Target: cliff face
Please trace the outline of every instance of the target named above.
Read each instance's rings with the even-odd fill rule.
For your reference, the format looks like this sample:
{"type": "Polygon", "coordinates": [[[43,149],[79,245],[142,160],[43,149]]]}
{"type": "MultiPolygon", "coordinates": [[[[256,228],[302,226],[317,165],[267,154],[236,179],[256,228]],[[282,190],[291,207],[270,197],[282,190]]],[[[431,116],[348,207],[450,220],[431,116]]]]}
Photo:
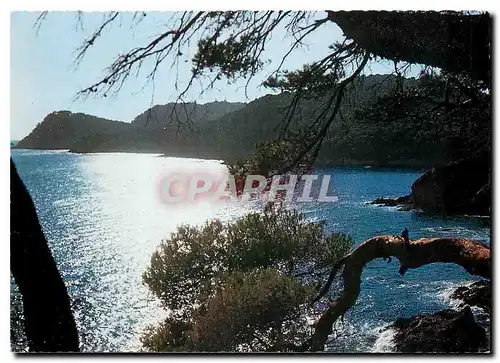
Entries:
{"type": "Polygon", "coordinates": [[[414,182],[412,186],[411,201],[414,207],[429,211],[447,215],[467,213],[468,214],[474,214],[489,215],[491,203],[490,156],[489,151],[477,156],[451,163],[445,166],[431,169],[414,182]]]}

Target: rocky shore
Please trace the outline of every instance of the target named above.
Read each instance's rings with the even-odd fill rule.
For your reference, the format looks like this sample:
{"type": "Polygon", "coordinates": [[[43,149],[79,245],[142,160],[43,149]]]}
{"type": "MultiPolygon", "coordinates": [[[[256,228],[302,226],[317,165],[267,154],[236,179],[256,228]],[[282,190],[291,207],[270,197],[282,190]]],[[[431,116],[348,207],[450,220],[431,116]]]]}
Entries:
{"type": "Polygon", "coordinates": [[[399,318],[390,328],[395,330],[393,341],[396,352],[405,353],[468,353],[489,352],[489,340],[489,317],[491,309],[491,282],[487,280],[480,280],[468,286],[462,286],[457,288],[449,298],[460,301],[459,310],[447,309],[431,314],[422,314],[409,318],[399,318]],[[475,318],[470,307],[478,307],[484,310],[475,318]]]}
{"type": "Polygon", "coordinates": [[[486,280],[481,280],[474,283],[469,286],[462,286],[456,289],[451,296],[452,299],[462,300],[460,306],[470,305],[468,306],[476,306],[482,308],[488,315],[491,311],[491,282],[486,280]]]}
{"type": "Polygon", "coordinates": [[[393,327],[396,331],[394,339],[395,347],[397,352],[406,353],[473,353],[487,350],[487,341],[485,329],[478,325],[475,320],[470,307],[466,306],[460,311],[449,309],[432,314],[424,314],[409,318],[403,318],[399,319],[394,323],[393,327]]]}

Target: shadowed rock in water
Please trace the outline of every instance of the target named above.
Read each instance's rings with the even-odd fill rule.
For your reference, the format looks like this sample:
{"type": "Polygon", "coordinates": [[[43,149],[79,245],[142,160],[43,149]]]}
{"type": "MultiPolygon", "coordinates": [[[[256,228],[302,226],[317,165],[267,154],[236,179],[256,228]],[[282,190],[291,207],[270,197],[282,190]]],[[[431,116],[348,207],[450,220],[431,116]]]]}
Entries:
{"type": "Polygon", "coordinates": [[[411,187],[412,191],[410,195],[394,198],[378,198],[369,204],[388,206],[400,206],[399,210],[419,209],[429,213],[434,213],[443,215],[466,214],[474,214],[488,216],[491,212],[491,188],[490,167],[491,161],[489,151],[476,156],[451,163],[444,166],[433,168],[425,173],[415,181],[411,187]]]}
{"type": "Polygon", "coordinates": [[[434,212],[445,215],[460,214],[474,214],[489,215],[491,204],[491,184],[490,173],[491,157],[489,152],[485,152],[480,155],[448,164],[444,167],[434,168],[427,172],[414,182],[412,186],[411,202],[415,208],[420,208],[426,211],[434,212]]]}
{"type": "Polygon", "coordinates": [[[472,275],[477,275],[487,279],[491,279],[491,270],[490,249],[482,243],[468,239],[452,238],[423,238],[407,241],[401,236],[376,236],[365,241],[341,259],[333,266],[325,286],[313,301],[318,301],[328,291],[337,272],[343,267],[342,275],[344,287],[338,298],[329,302],[328,307],[315,324],[315,330],[311,344],[312,350],[317,351],[323,350],[328,337],[332,332],[332,327],[336,320],[340,317],[355,304],[360,292],[361,277],[364,266],[376,258],[385,258],[396,257],[400,263],[399,274],[404,275],[408,269],[414,269],[434,262],[454,263],[459,265],[472,275]]]}
{"type": "Polygon", "coordinates": [[[486,335],[485,330],[476,323],[470,307],[467,306],[460,311],[448,309],[432,314],[426,314],[420,315],[410,318],[402,318],[397,320],[393,326],[396,330],[396,334],[394,338],[395,346],[397,352],[408,353],[418,352],[427,353],[457,353],[478,352],[486,349],[486,335]]]}
{"type": "Polygon", "coordinates": [[[409,204],[410,202],[410,195],[406,196],[404,196],[393,199],[394,198],[383,198],[385,197],[378,198],[371,202],[370,204],[376,205],[389,206],[405,206],[409,204]]]}

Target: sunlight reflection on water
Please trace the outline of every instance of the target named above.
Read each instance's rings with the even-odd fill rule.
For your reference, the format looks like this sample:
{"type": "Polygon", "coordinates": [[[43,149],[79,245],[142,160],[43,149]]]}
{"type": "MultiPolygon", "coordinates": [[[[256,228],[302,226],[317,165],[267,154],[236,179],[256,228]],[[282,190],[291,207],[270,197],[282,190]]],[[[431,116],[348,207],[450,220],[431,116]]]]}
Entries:
{"type": "MultiPolygon", "coordinates": [[[[83,350],[94,352],[138,351],[140,347],[139,336],[144,327],[161,319],[165,314],[142,281],[142,274],[148,266],[151,255],[163,239],[167,238],[179,224],[198,225],[209,219],[233,220],[259,208],[259,204],[231,203],[166,204],[161,200],[158,186],[164,175],[173,171],[225,173],[225,167],[216,161],[159,157],[145,154],[98,154],[82,155],[51,151],[15,150],[11,154],[32,196],[45,234],[74,304],[83,350]]],[[[310,220],[323,220],[327,221],[326,232],[339,231],[350,234],[358,243],[377,234],[399,234],[405,226],[409,227],[411,238],[451,235],[477,239],[489,244],[490,228],[479,220],[461,217],[442,218],[365,204],[379,196],[397,196],[407,194],[411,183],[420,175],[417,171],[334,168],[320,171],[333,175],[332,182],[341,203],[309,203],[298,206],[310,220]]],[[[390,349],[390,334],[382,335],[381,328],[401,317],[407,317],[424,312],[434,312],[451,306],[451,301],[442,297],[443,291],[475,280],[458,266],[435,264],[410,271],[403,277],[398,274],[397,261],[390,264],[377,260],[369,263],[363,271],[361,293],[355,306],[346,313],[344,323],[339,325],[335,339],[329,348],[338,352],[361,352],[390,349]]]]}
{"type": "Polygon", "coordinates": [[[99,319],[92,323],[92,329],[84,329],[90,336],[84,337],[83,342],[86,350],[99,351],[113,350],[128,351],[140,349],[139,336],[144,327],[160,319],[164,315],[157,302],[141,282],[141,276],[147,267],[152,254],[162,239],[166,238],[181,224],[199,225],[212,218],[228,220],[244,215],[249,210],[242,205],[230,205],[203,203],[192,205],[165,204],[161,201],[157,186],[162,174],[171,170],[196,171],[202,170],[226,171],[225,167],[218,162],[180,159],[137,154],[103,154],[86,156],[79,165],[90,192],[71,201],[60,199],[59,205],[71,209],[66,211],[67,219],[74,218],[80,226],[68,237],[78,242],[79,257],[66,262],[73,271],[87,270],[76,293],[87,306],[81,315],[83,320],[99,319]]]}

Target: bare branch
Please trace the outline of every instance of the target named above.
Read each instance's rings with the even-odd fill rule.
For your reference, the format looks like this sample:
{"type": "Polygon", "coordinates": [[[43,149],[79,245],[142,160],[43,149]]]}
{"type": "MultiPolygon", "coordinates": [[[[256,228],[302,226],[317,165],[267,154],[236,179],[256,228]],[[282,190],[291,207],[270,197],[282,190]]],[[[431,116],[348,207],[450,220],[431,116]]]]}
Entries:
{"type": "Polygon", "coordinates": [[[33,27],[35,30],[35,31],[37,35],[39,31],[41,27],[41,26],[45,19],[48,14],[48,11],[42,11],[38,17],[37,18],[33,26],[33,27]]]}
{"type": "Polygon", "coordinates": [[[81,61],[88,50],[101,35],[103,30],[117,18],[119,12],[112,12],[108,15],[108,19],[104,21],[98,29],[92,35],[89,39],[85,40],[81,47],[77,49],[78,53],[74,61],[74,63],[78,65],[81,61]]]}

